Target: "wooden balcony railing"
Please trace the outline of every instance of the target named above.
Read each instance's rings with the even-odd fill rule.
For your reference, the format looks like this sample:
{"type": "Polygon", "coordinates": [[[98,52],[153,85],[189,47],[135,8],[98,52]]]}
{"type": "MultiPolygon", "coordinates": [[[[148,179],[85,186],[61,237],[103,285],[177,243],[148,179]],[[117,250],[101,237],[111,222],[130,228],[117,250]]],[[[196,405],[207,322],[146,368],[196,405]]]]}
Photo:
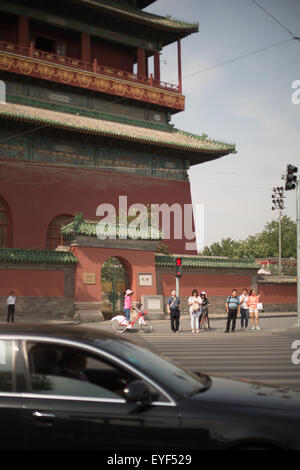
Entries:
{"type": "Polygon", "coordinates": [[[4,41],[0,41],[0,51],[9,52],[20,56],[27,57],[49,62],[76,69],[80,69],[85,71],[120,79],[170,91],[176,93],[181,93],[179,86],[161,81],[155,79],[152,74],[148,77],[143,76],[126,71],[113,68],[113,67],[103,65],[95,58],[93,62],[87,62],[82,60],[56,54],[40,50],[35,48],[33,43],[28,47],[13,43],[9,43],[4,41]]]}

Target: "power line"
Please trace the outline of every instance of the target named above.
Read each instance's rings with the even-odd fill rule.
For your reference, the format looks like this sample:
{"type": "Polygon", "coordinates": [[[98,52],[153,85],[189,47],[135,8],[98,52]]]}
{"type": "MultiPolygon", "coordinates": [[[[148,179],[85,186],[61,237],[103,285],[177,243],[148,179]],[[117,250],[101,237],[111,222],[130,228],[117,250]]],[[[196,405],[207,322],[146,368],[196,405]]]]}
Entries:
{"type": "Polygon", "coordinates": [[[231,63],[236,61],[264,51],[273,48],[278,47],[278,46],[292,41],[298,38],[294,37],[293,38],[273,44],[260,49],[255,50],[250,52],[233,58],[211,66],[199,70],[188,75],[184,75],[183,78],[188,78],[192,76],[196,75],[221,66],[226,64],[231,63]]]}
{"type": "Polygon", "coordinates": [[[7,137],[1,140],[0,139],[0,143],[4,142],[13,138],[19,137],[23,135],[31,133],[43,128],[48,127],[48,125],[44,125],[42,126],[36,127],[30,130],[22,132],[18,134],[15,134],[7,137]]]}
{"type": "MultiPolygon", "coordinates": [[[[202,169],[202,174],[203,172],[208,173],[214,173],[227,174],[228,176],[236,174],[245,174],[245,172],[243,171],[225,170],[210,170],[202,169]]],[[[248,176],[249,175],[268,176],[281,176],[281,173],[269,173],[255,172],[251,172],[247,171],[248,176]]]]}
{"type": "Polygon", "coordinates": [[[269,187],[258,187],[252,186],[238,185],[215,182],[211,183],[213,182],[202,181],[200,177],[199,178],[195,178],[195,180],[201,181],[201,185],[218,186],[223,186],[227,187],[236,188],[247,190],[257,190],[270,191],[273,189],[269,187]]]}
{"type": "Polygon", "coordinates": [[[251,0],[255,5],[261,9],[276,22],[285,30],[294,38],[292,39],[298,39],[294,33],[292,32],[284,25],[265,8],[261,5],[255,0],[251,0]]]}

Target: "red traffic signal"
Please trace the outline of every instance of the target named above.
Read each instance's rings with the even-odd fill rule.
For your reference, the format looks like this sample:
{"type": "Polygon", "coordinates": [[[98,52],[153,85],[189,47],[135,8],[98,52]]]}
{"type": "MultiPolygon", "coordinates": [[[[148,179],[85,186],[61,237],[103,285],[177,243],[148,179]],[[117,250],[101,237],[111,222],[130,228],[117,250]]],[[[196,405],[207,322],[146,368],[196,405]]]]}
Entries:
{"type": "Polygon", "coordinates": [[[176,258],[175,271],[175,276],[178,278],[182,277],[182,258],[178,258],[180,257],[176,258]]]}

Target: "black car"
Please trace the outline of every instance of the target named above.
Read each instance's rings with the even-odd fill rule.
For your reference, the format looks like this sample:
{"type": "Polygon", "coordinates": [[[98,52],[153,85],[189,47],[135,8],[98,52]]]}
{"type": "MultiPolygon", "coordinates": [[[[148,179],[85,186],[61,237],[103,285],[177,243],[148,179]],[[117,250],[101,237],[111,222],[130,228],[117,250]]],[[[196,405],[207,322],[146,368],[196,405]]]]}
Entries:
{"type": "Polygon", "coordinates": [[[94,329],[75,326],[6,324],[0,328],[0,414],[1,428],[0,449],[130,449],[141,450],[246,449],[250,448],[279,449],[300,449],[300,392],[255,383],[191,373],[177,366],[158,355],[122,337],[94,329]]]}

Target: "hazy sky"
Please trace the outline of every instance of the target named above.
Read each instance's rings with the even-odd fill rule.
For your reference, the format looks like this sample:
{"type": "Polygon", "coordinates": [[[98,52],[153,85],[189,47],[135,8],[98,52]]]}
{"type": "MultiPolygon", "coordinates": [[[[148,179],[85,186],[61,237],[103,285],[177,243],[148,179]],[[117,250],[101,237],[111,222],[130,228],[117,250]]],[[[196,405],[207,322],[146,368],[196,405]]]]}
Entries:
{"type": "MultiPolygon", "coordinates": [[[[174,116],[172,120],[175,127],[197,134],[207,133],[209,137],[235,143],[238,153],[200,165],[193,166],[189,172],[193,204],[204,204],[204,246],[224,238],[243,239],[250,235],[262,231],[266,223],[278,216],[278,211],[272,211],[272,187],[284,185],[280,175],[285,174],[287,163],[300,167],[299,129],[300,105],[292,103],[292,82],[300,79],[300,41],[294,40],[223,65],[214,67],[219,64],[290,39],[293,35],[300,36],[300,0],[256,0],[285,27],[278,24],[251,0],[156,0],[146,11],[199,23],[199,31],[182,40],[183,93],[186,97],[186,110],[174,116]]],[[[161,80],[177,84],[177,45],[172,45],[163,49],[161,67],[161,80]]],[[[284,214],[296,219],[296,191],[288,191],[286,195],[284,214]]],[[[202,248],[198,242],[198,249],[202,248]]]]}

